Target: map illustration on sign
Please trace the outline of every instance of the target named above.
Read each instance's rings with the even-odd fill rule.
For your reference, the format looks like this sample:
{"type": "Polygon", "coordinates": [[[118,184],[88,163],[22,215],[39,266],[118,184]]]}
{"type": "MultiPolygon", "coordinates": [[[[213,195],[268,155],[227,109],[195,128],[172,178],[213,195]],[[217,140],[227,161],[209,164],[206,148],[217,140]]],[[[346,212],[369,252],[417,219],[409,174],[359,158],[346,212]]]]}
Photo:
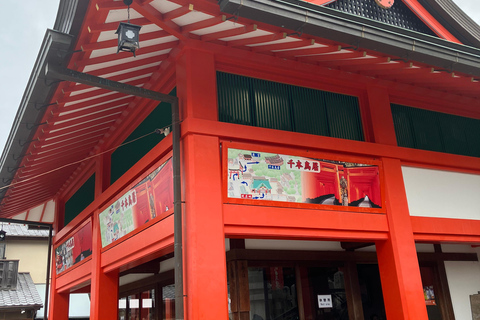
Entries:
{"type": "Polygon", "coordinates": [[[173,208],[173,173],[172,160],[169,159],[145,177],[130,189],[121,195],[103,211],[99,215],[102,245],[104,247],[128,234],[161,214],[173,208]]]}
{"type": "Polygon", "coordinates": [[[364,164],[294,156],[228,148],[228,170],[227,174],[228,188],[228,198],[293,202],[360,207],[381,208],[381,198],[379,172],[378,166],[364,164]]]}

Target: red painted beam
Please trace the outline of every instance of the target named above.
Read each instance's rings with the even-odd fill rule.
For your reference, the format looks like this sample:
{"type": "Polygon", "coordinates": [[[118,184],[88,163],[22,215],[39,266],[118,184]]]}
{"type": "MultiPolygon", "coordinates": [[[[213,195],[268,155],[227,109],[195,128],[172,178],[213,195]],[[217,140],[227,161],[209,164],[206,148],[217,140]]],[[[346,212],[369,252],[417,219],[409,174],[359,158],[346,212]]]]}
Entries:
{"type": "Polygon", "coordinates": [[[337,53],[332,53],[319,55],[309,56],[299,56],[295,57],[300,61],[307,62],[328,62],[346,60],[354,58],[365,57],[366,53],[367,52],[357,51],[351,51],[353,52],[337,53]]]}
{"type": "MultiPolygon", "coordinates": [[[[116,31],[119,25],[119,22],[112,22],[110,23],[105,23],[95,24],[89,25],[87,26],[89,33],[98,33],[106,31],[116,31]]],[[[129,23],[142,26],[152,23],[147,19],[143,17],[141,18],[131,19],[129,23]]]]}
{"type": "Polygon", "coordinates": [[[73,142],[69,141],[58,144],[40,149],[40,153],[36,155],[29,155],[27,160],[29,161],[25,164],[25,168],[41,165],[43,162],[48,161],[53,157],[60,161],[61,158],[65,156],[70,156],[73,154],[70,152],[78,152],[86,150],[88,145],[91,145],[91,143],[99,140],[104,134],[100,132],[96,134],[82,137],[77,140],[73,142]]]}
{"type": "Polygon", "coordinates": [[[193,11],[194,7],[194,5],[192,4],[187,5],[189,6],[183,6],[179,8],[173,10],[163,14],[163,18],[164,22],[172,20],[180,17],[184,15],[193,11]]]}
{"type": "Polygon", "coordinates": [[[219,24],[227,20],[225,15],[220,15],[211,18],[196,22],[181,27],[181,32],[185,34],[198,30],[205,28],[211,27],[219,24]]]}
{"type": "Polygon", "coordinates": [[[159,12],[152,6],[149,4],[140,4],[133,1],[131,7],[143,16],[158,26],[163,30],[181,40],[186,40],[187,38],[181,31],[178,25],[177,25],[172,21],[168,20],[164,20],[163,15],[159,12]]]}
{"type": "Polygon", "coordinates": [[[312,48],[303,48],[278,52],[274,53],[276,57],[285,58],[293,58],[297,56],[312,55],[329,53],[336,52],[341,50],[341,46],[337,45],[331,45],[333,46],[328,46],[312,48]]]}
{"type": "Polygon", "coordinates": [[[342,69],[343,70],[350,70],[350,67],[361,66],[365,68],[370,67],[373,65],[380,64],[388,64],[390,61],[390,57],[379,57],[371,58],[365,57],[367,58],[350,59],[332,62],[328,62],[325,64],[331,67],[337,67],[342,69]]]}
{"type": "Polygon", "coordinates": [[[480,220],[468,220],[460,219],[442,218],[424,217],[412,216],[411,218],[412,228],[415,235],[415,238],[422,241],[426,239],[431,240],[438,239],[435,241],[440,241],[446,237],[453,239],[457,238],[455,242],[461,242],[480,241],[480,220]]]}
{"type": "Polygon", "coordinates": [[[161,51],[168,49],[171,49],[175,47],[179,44],[179,40],[169,41],[164,43],[143,47],[136,51],[136,58],[132,57],[131,53],[127,52],[122,52],[122,51],[117,54],[113,55],[106,55],[98,57],[91,58],[85,59],[81,61],[76,63],[76,67],[77,66],[79,70],[88,65],[92,65],[102,63],[115,61],[125,59],[129,59],[133,60],[138,59],[142,59],[143,55],[161,51]]]}
{"type": "Polygon", "coordinates": [[[360,72],[366,75],[375,75],[390,74],[394,72],[399,72],[400,74],[403,70],[407,70],[413,67],[413,63],[409,63],[394,61],[391,60],[389,63],[387,63],[365,66],[362,65],[358,66],[352,66],[348,68],[348,71],[356,72],[360,72]]]}
{"type": "Polygon", "coordinates": [[[60,130],[69,129],[81,125],[92,125],[96,121],[109,122],[117,119],[116,118],[122,112],[119,111],[107,112],[100,115],[92,115],[73,120],[60,123],[57,119],[52,126],[50,131],[56,130],[60,130]]]}
{"type": "MultiPolygon", "coordinates": [[[[89,52],[95,50],[105,49],[110,48],[114,48],[116,49],[118,45],[118,40],[116,39],[111,39],[113,40],[109,40],[98,42],[88,43],[81,45],[81,50],[85,52],[89,52]]],[[[145,41],[157,39],[165,37],[170,36],[170,34],[164,30],[160,30],[162,31],[158,31],[146,33],[141,33],[140,36],[140,41],[145,41]]]]}
{"type": "MultiPolygon", "coordinates": [[[[197,11],[209,14],[216,16],[221,14],[218,4],[214,1],[202,0],[195,0],[194,3],[194,10],[197,11]]],[[[175,3],[182,6],[188,6],[194,1],[188,0],[172,0],[171,2],[175,3]]]]}
{"type": "Polygon", "coordinates": [[[240,35],[248,33],[257,30],[257,25],[253,24],[249,24],[251,25],[239,26],[241,27],[216,32],[201,36],[201,40],[204,41],[211,41],[240,35]]]}
{"type": "Polygon", "coordinates": [[[436,34],[445,39],[457,43],[462,43],[455,37],[445,28],[416,0],[402,0],[415,14],[419,18],[433,30],[436,34]]]}
{"type": "Polygon", "coordinates": [[[275,33],[277,34],[273,34],[255,37],[247,38],[246,39],[232,40],[227,42],[228,46],[232,47],[241,46],[246,46],[254,44],[262,43],[267,42],[274,41],[287,38],[286,37],[286,33],[275,33]]]}
{"type": "MultiPolygon", "coordinates": [[[[133,96],[128,96],[122,93],[114,93],[114,94],[106,96],[95,98],[84,102],[74,103],[70,104],[66,106],[65,105],[69,101],[63,101],[63,99],[59,101],[59,105],[57,110],[60,112],[66,112],[84,108],[89,107],[110,103],[117,102],[120,104],[125,102],[122,100],[127,100],[129,101],[133,99],[133,96]]],[[[48,123],[51,123],[51,121],[47,120],[48,123]]],[[[52,120],[55,121],[55,119],[52,120]]]]}
{"type": "Polygon", "coordinates": [[[255,52],[278,51],[290,49],[297,48],[299,49],[303,47],[307,47],[312,45],[316,42],[315,41],[314,39],[304,39],[297,41],[293,41],[282,43],[271,44],[261,45],[251,47],[251,51],[255,52]]]}
{"type": "MultiPolygon", "coordinates": [[[[124,64],[119,64],[112,66],[94,70],[88,71],[88,74],[99,76],[117,72],[122,72],[122,74],[127,74],[131,71],[136,71],[134,70],[128,70],[136,68],[144,69],[151,69],[144,66],[151,64],[155,64],[159,65],[163,61],[168,58],[168,54],[162,54],[162,55],[150,57],[144,59],[140,59],[124,64]]],[[[145,73],[150,73],[149,70],[145,73]]]]}

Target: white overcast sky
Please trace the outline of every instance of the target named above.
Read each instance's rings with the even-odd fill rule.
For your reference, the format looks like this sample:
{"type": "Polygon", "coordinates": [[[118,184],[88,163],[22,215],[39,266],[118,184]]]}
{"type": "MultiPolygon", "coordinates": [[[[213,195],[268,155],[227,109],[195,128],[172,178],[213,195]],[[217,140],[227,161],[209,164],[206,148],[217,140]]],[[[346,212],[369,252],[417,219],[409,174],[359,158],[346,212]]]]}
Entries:
{"type": "MultiPolygon", "coordinates": [[[[58,8],[59,0],[0,0],[0,10],[2,29],[0,35],[0,148],[2,152],[22,97],[42,41],[47,28],[53,28],[58,8]]],[[[480,23],[480,11],[479,0],[453,0],[458,5],[478,23],[480,23]]]]}

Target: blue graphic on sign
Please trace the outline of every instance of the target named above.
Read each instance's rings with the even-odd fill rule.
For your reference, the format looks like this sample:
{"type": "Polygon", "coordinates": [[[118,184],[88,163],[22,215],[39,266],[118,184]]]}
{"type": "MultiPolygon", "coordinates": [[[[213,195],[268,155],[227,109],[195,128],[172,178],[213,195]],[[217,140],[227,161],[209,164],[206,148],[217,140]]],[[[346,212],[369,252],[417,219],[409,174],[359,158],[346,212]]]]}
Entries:
{"type": "Polygon", "coordinates": [[[281,167],[276,165],[268,165],[268,169],[277,170],[281,170],[281,167]]]}

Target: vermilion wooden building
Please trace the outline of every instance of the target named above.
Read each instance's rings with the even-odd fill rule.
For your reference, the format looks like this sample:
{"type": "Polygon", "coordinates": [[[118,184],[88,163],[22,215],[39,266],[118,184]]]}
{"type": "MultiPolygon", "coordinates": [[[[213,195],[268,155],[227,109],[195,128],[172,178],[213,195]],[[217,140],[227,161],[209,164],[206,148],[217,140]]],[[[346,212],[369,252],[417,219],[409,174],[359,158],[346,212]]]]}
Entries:
{"type": "Polygon", "coordinates": [[[91,293],[90,319],[182,319],[173,291],[175,281],[183,280],[184,318],[193,319],[291,320],[364,319],[471,319],[480,289],[480,266],[476,249],[480,242],[480,28],[449,0],[219,0],[134,0],[130,7],[130,23],[141,26],[140,45],[135,58],[130,52],[117,52],[117,26],[129,16],[123,0],[61,0],[54,29],[47,32],[1,159],[1,218],[53,223],[54,229],[49,320],[68,319],[69,296],[78,293],[91,293]],[[97,84],[119,82],[172,96],[162,102],[73,81],[60,81],[48,71],[59,67],[107,79],[97,84]],[[183,216],[183,260],[174,258],[174,211],[183,216]],[[169,135],[158,134],[172,127],[171,103],[178,96],[180,134],[179,144],[169,135]],[[173,270],[179,260],[184,272],[175,280],[173,270]],[[174,181],[180,182],[180,191],[174,192],[174,181]]]}

